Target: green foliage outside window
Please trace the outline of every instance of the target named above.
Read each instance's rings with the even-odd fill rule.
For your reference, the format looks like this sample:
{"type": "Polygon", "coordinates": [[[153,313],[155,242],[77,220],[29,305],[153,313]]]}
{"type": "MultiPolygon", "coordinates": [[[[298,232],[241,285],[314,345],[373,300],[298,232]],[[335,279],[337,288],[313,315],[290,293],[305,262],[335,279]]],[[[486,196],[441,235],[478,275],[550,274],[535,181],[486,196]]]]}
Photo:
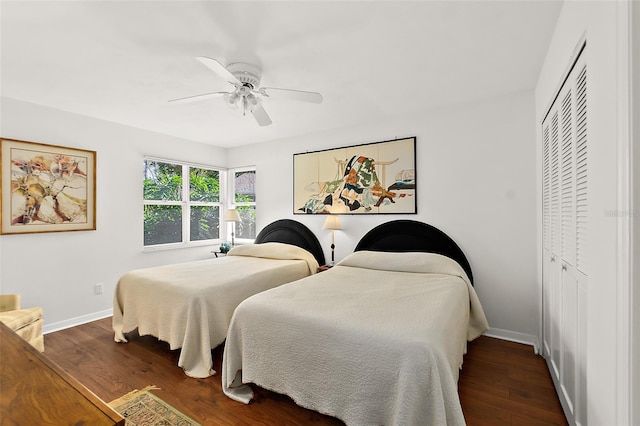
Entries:
{"type": "Polygon", "coordinates": [[[217,170],[213,170],[194,168],[190,168],[190,201],[209,202],[220,202],[219,196],[220,192],[219,183],[219,173],[217,170]]]}
{"type": "Polygon", "coordinates": [[[256,206],[255,183],[256,170],[245,170],[243,171],[238,171],[234,173],[234,186],[235,190],[234,199],[235,207],[240,217],[240,221],[236,226],[236,237],[242,239],[255,239],[256,235],[256,206]]]}
{"type": "Polygon", "coordinates": [[[182,210],[180,206],[170,206],[144,205],[144,246],[162,244],[182,242],[182,210]]]}
{"type": "Polygon", "coordinates": [[[219,238],[220,186],[219,177],[219,171],[149,160],[145,160],[143,190],[145,203],[144,210],[144,246],[183,242],[183,220],[189,220],[189,241],[198,241],[219,238]],[[189,193],[186,198],[190,201],[184,207],[188,209],[188,218],[184,218],[181,201],[183,197],[183,170],[188,170],[189,182],[189,193]]]}
{"type": "Polygon", "coordinates": [[[256,235],[256,210],[255,206],[236,206],[236,210],[237,210],[240,218],[240,222],[236,225],[236,237],[243,239],[255,239],[256,235]]]}
{"type": "Polygon", "coordinates": [[[190,220],[191,224],[190,231],[190,241],[196,241],[212,239],[217,239],[219,236],[219,207],[207,206],[192,206],[191,211],[190,220]]]}
{"type": "Polygon", "coordinates": [[[180,201],[182,192],[182,166],[180,165],[151,161],[145,161],[144,186],[144,200],[157,200],[180,201]]]}

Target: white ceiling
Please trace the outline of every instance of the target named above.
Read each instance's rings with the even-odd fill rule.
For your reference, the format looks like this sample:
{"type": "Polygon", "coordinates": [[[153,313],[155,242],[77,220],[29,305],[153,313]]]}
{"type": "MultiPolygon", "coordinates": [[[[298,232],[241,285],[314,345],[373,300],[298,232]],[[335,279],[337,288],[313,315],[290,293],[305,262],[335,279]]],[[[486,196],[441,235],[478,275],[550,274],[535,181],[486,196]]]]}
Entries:
{"type": "Polygon", "coordinates": [[[229,147],[375,122],[453,104],[473,102],[534,88],[562,3],[558,1],[262,1],[50,1],[2,1],[0,5],[1,43],[1,95],[13,98],[196,141],[229,147]],[[254,63],[263,69],[262,86],[322,92],[325,101],[321,105],[266,99],[263,104],[274,124],[260,128],[249,114],[245,118],[216,99],[186,104],[167,103],[171,99],[229,89],[229,85],[196,60],[194,56],[209,56],[225,64],[237,61],[254,63]]]}

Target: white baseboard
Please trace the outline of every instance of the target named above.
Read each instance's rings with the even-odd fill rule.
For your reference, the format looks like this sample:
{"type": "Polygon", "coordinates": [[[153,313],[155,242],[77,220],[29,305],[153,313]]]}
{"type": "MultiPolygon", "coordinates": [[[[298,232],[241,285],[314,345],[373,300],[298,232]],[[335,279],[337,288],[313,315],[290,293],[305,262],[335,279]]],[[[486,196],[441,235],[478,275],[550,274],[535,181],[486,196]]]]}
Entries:
{"type": "Polygon", "coordinates": [[[44,325],[43,328],[43,334],[47,335],[46,334],[62,330],[87,323],[108,317],[113,316],[113,308],[109,309],[82,316],[73,318],[66,320],[44,325]]]}
{"type": "Polygon", "coordinates": [[[540,354],[539,349],[539,341],[538,336],[507,330],[501,329],[491,328],[483,335],[500,339],[529,345],[533,346],[534,354],[540,354]]]}

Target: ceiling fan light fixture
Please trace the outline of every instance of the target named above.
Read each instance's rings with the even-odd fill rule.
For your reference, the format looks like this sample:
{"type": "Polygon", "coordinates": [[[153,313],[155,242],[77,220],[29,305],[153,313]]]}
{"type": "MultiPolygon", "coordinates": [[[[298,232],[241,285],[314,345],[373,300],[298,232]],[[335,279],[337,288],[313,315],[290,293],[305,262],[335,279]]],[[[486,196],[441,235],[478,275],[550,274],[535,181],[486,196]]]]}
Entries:
{"type": "Polygon", "coordinates": [[[235,92],[232,93],[223,95],[223,98],[227,106],[232,109],[238,109],[238,104],[240,100],[241,97],[235,92]]]}
{"type": "Polygon", "coordinates": [[[210,93],[172,100],[171,102],[189,102],[208,99],[214,97],[222,96],[224,102],[229,108],[242,111],[242,115],[246,115],[247,110],[252,114],[260,126],[267,126],[273,123],[262,105],[263,98],[271,98],[307,102],[320,104],[322,100],[321,93],[289,89],[275,88],[264,88],[260,87],[262,71],[259,66],[240,62],[231,63],[225,67],[222,63],[215,59],[199,56],[196,59],[234,87],[233,92],[218,92],[210,93]]]}
{"type": "Polygon", "coordinates": [[[261,106],[261,99],[260,99],[252,93],[243,94],[238,92],[234,92],[229,94],[225,94],[223,98],[227,106],[235,110],[241,110],[244,116],[248,110],[252,113],[261,106]]]}
{"type": "Polygon", "coordinates": [[[247,105],[252,112],[253,112],[256,107],[260,106],[261,102],[259,98],[252,94],[248,94],[250,95],[246,96],[247,105]]]}

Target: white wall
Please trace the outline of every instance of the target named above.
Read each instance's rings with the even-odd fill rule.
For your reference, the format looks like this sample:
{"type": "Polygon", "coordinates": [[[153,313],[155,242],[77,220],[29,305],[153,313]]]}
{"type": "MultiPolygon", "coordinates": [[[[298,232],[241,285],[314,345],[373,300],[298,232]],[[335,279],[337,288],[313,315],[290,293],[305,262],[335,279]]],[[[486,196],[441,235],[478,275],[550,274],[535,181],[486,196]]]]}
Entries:
{"type": "Polygon", "coordinates": [[[632,281],[637,285],[632,290],[632,332],[631,337],[633,348],[631,383],[633,384],[631,406],[633,411],[631,420],[631,424],[640,424],[640,286],[636,283],[640,283],[640,196],[638,192],[640,188],[640,2],[633,2],[632,7],[632,65],[631,69],[633,94],[632,113],[632,125],[633,183],[633,189],[631,193],[633,200],[631,217],[633,221],[632,258],[634,262],[632,266],[632,281]]]}
{"type": "Polygon", "coordinates": [[[258,229],[278,218],[294,218],[308,225],[318,236],[329,259],[330,233],[321,229],[324,218],[292,214],[292,153],[413,136],[417,137],[418,214],[395,216],[342,216],[344,229],[336,233],[337,261],[351,252],[362,235],[372,227],[387,220],[405,218],[421,220],[439,227],[456,240],[466,253],[473,268],[476,286],[494,333],[533,343],[538,332],[539,308],[536,288],[535,217],[535,138],[533,93],[523,93],[478,104],[419,114],[399,120],[270,143],[236,148],[228,151],[9,99],[2,98],[2,136],[6,137],[96,150],[98,154],[97,231],[0,236],[0,292],[21,292],[25,305],[43,306],[48,330],[109,314],[115,284],[120,275],[130,269],[208,257],[210,247],[142,253],[141,190],[139,183],[143,154],[199,162],[208,157],[211,164],[231,167],[257,165],[258,229]],[[95,296],[93,286],[99,282],[105,283],[104,294],[95,296]]]}
{"type": "Polygon", "coordinates": [[[587,44],[586,50],[588,73],[587,80],[589,197],[589,227],[588,280],[587,391],[588,423],[595,425],[628,424],[629,397],[628,386],[628,360],[623,348],[628,344],[621,335],[622,328],[629,330],[627,300],[621,300],[620,295],[628,291],[618,272],[618,261],[624,254],[619,243],[619,202],[624,202],[620,192],[619,171],[618,154],[623,145],[622,137],[626,129],[620,127],[620,120],[626,112],[620,102],[621,97],[629,95],[624,93],[625,82],[621,78],[622,68],[628,58],[620,20],[628,6],[627,1],[613,2],[602,1],[588,2],[570,2],[564,4],[536,89],[536,120],[540,123],[571,62],[570,58],[578,42],[586,36],[587,44]]]}
{"type": "Polygon", "coordinates": [[[21,235],[4,235],[0,237],[0,293],[21,293],[23,306],[43,306],[46,331],[109,315],[116,282],[123,273],[131,269],[210,257],[210,247],[152,252],[143,252],[142,203],[142,164],[144,155],[201,163],[205,161],[211,165],[226,166],[226,151],[213,147],[10,99],[3,97],[0,120],[2,137],[87,149],[97,151],[97,231],[87,231],[21,235]],[[104,294],[94,295],[95,283],[104,283],[104,294]]]}
{"type": "Polygon", "coordinates": [[[417,215],[349,215],[341,217],[344,230],[336,232],[336,261],[353,251],[358,240],[373,226],[389,220],[404,218],[420,220],[434,225],[449,234],[464,250],[472,267],[478,292],[491,325],[499,335],[503,329],[514,333],[501,333],[509,337],[530,342],[538,332],[539,306],[536,285],[535,138],[533,93],[523,93],[478,104],[421,113],[401,120],[395,119],[358,128],[346,129],[275,142],[235,148],[228,151],[229,167],[256,164],[257,170],[258,229],[278,218],[293,218],[309,226],[319,238],[329,260],[330,233],[322,228],[324,216],[293,215],[292,195],[293,153],[417,136],[417,215]]]}

